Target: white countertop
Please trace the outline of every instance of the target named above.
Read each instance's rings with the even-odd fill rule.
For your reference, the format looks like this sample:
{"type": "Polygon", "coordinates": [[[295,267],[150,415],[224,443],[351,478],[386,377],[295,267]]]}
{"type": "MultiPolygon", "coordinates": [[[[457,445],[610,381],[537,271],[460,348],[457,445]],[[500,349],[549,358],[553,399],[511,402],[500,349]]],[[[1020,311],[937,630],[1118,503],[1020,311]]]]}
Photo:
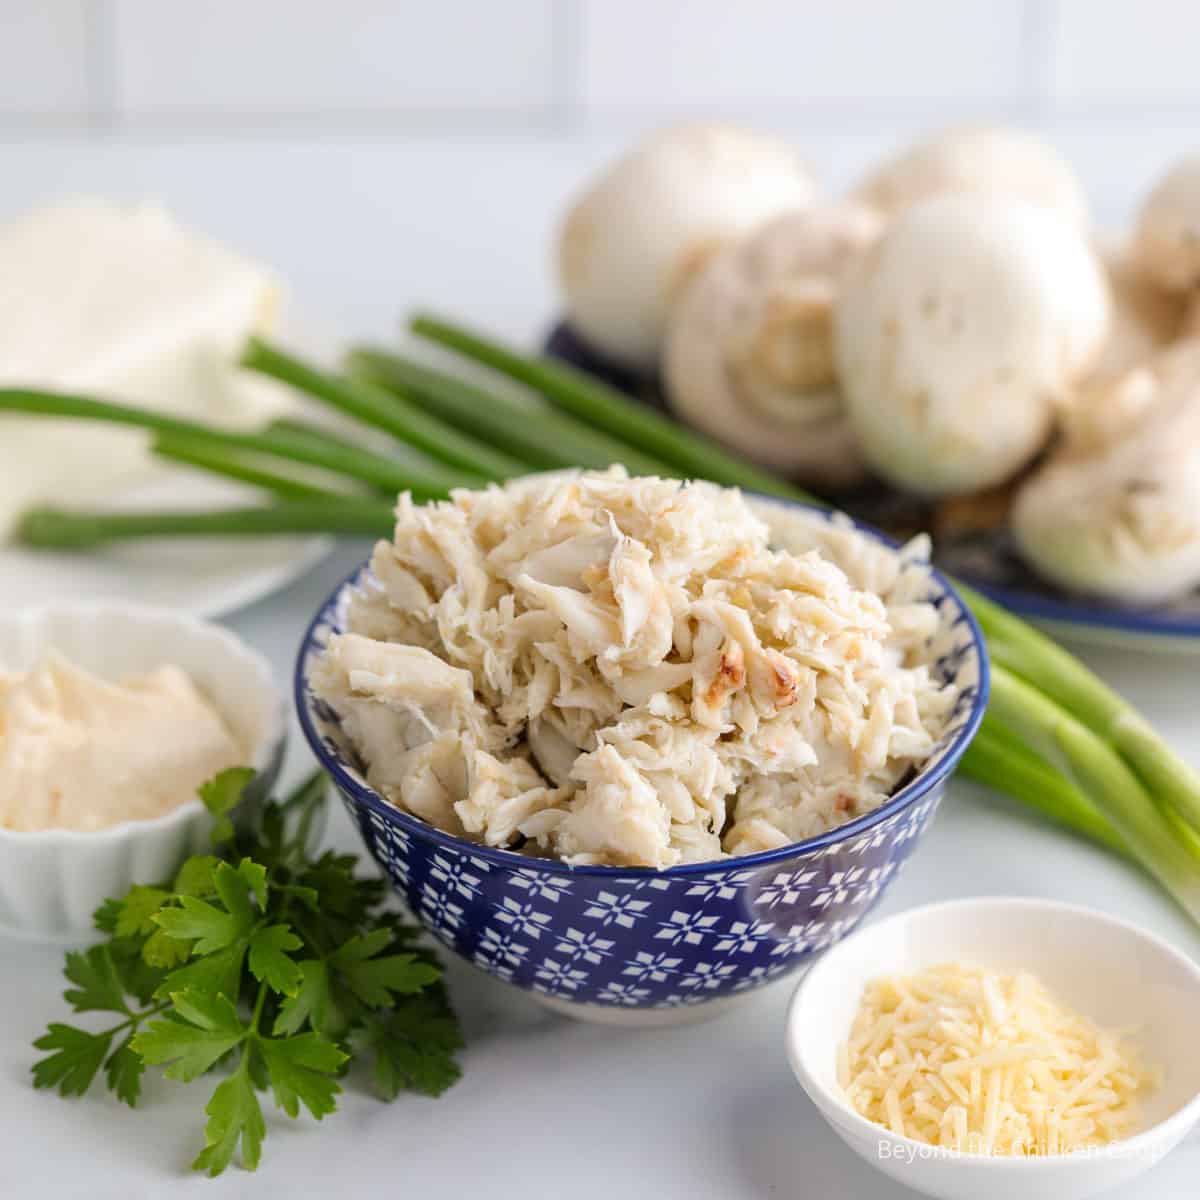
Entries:
{"type": "MultiPolygon", "coordinates": [[[[438,1101],[405,1096],[389,1107],[353,1086],[324,1125],[269,1116],[263,1163],[255,1176],[233,1168],[215,1183],[191,1178],[186,1168],[201,1143],[206,1086],[151,1081],[142,1109],[132,1113],[104,1093],[70,1103],[30,1087],[31,1042],[50,1020],[64,1019],[60,948],[0,940],[0,1196],[129,1200],[167,1196],[182,1184],[204,1198],[400,1194],[428,1200],[481,1193],[493,1198],[567,1195],[577,1200],[623,1195],[688,1198],[845,1197],[863,1200],[906,1195],[843,1148],[793,1081],[783,1056],[782,1025],[790,988],[785,982],[708,1024],[664,1031],[628,1032],[573,1023],[465,967],[451,966],[450,983],[467,1032],[463,1081],[438,1101]]],[[[0,217],[54,193],[86,191],[165,198],[195,223],[279,265],[304,299],[303,311],[335,335],[385,335],[408,302],[438,305],[509,334],[530,337],[551,312],[545,233],[567,189],[597,148],[564,147],[551,156],[520,143],[475,145],[449,140],[424,146],[255,144],[10,145],[4,148],[5,188],[0,217]]],[[[934,900],[978,894],[1042,895],[1087,904],[1144,925],[1200,959],[1200,934],[1150,881],[1099,851],[1058,833],[1002,799],[957,780],[912,862],[888,893],[881,914],[934,900]]],[[[1186,756],[1200,762],[1195,728],[1197,659],[1090,650],[1083,657],[1144,710],[1186,756]]],[[[231,617],[229,625],[268,654],[285,686],[299,634],[323,598],[366,552],[349,544],[292,587],[231,617]]],[[[1200,1143],[1193,1140],[1120,1196],[1125,1200],[1182,1200],[1195,1195],[1200,1143]]],[[[333,810],[329,837],[342,848],[358,848],[341,807],[333,810]]],[[[307,769],[307,752],[294,728],[289,777],[307,769]]]]}

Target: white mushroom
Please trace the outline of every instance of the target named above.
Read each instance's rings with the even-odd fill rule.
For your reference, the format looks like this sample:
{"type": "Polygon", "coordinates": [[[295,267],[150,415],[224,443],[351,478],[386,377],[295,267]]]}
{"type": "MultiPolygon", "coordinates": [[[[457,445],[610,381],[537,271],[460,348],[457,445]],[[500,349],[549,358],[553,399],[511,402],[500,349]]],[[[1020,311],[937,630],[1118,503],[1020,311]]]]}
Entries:
{"type": "Polygon", "coordinates": [[[833,364],[832,312],[836,289],[845,270],[877,236],[881,223],[871,211],[858,206],[816,206],[769,221],[758,232],[716,254],[680,300],[669,322],[663,362],[665,385],[673,409],[688,422],[764,466],[813,483],[838,487],[860,479],[865,467],[844,413],[833,364]]]}
{"type": "Polygon", "coordinates": [[[1184,314],[1178,296],[1169,293],[1148,276],[1126,247],[1110,244],[1100,246],[1098,252],[1107,274],[1112,302],[1110,327],[1103,346],[1088,371],[1087,383],[1115,380],[1131,368],[1147,361],[1173,341],[1181,331],[1184,314]]]}
{"type": "Polygon", "coordinates": [[[1200,585],[1200,341],[1184,341],[1166,351],[1151,366],[1134,369],[1122,385],[1130,402],[1121,421],[1103,431],[1093,430],[1091,440],[1074,439],[1022,484],[1014,506],[1011,525],[1020,551],[1037,573],[1064,587],[1130,602],[1153,602],[1166,599],[1200,585]]]}
{"type": "Polygon", "coordinates": [[[1145,361],[1129,367],[1122,373],[1112,377],[1095,379],[1077,389],[1059,413],[1059,425],[1064,440],[1077,450],[1097,450],[1115,443],[1137,425],[1157,397],[1158,383],[1154,372],[1145,361]]]}
{"type": "Polygon", "coordinates": [[[901,216],[854,267],[835,304],[835,346],[838,375],[852,426],[870,466],[898,486],[929,495],[972,492],[1007,480],[1036,454],[1050,433],[1055,405],[1096,355],[1106,332],[1110,303],[1102,270],[1083,237],[1054,213],[1028,204],[992,197],[951,194],[926,201],[901,216]]]}
{"type": "Polygon", "coordinates": [[[570,209],[559,237],[559,272],[571,326],[592,348],[618,362],[649,371],[656,367],[670,304],[713,251],[773,216],[808,205],[814,198],[814,181],[794,150],[787,143],[727,125],[703,124],[677,127],[655,134],[610,167],[570,209]]]}
{"type": "Polygon", "coordinates": [[[1179,334],[1181,338],[1200,338],[1200,293],[1191,299],[1185,311],[1179,334]]]}
{"type": "Polygon", "coordinates": [[[967,192],[1006,196],[1050,208],[1081,230],[1088,225],[1087,203],[1081,186],[1071,167],[1053,148],[1029,133],[1014,127],[958,127],[937,133],[884,163],[859,186],[854,197],[888,215],[897,215],[914,204],[939,194],[967,192]]]}
{"type": "Polygon", "coordinates": [[[1137,220],[1135,250],[1138,260],[1147,274],[1162,286],[1175,291],[1187,291],[1200,286],[1200,155],[1181,161],[1156,185],[1142,206],[1137,220]]]}
{"type": "Polygon", "coordinates": [[[1133,370],[1150,362],[1184,331],[1184,310],[1179,298],[1149,279],[1127,249],[1111,244],[1097,247],[1106,269],[1112,303],[1109,331],[1098,354],[1077,386],[1064,395],[1059,412],[1059,423],[1070,440],[1084,445],[1107,440],[1139,416],[1146,398],[1147,373],[1133,370]]]}

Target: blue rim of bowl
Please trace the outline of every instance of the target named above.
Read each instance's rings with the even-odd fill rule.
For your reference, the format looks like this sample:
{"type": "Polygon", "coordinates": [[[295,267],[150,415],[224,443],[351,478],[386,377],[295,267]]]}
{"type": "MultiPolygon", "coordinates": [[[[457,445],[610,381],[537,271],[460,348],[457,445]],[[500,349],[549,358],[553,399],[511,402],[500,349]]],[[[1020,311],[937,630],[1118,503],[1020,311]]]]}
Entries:
{"type": "MultiPolygon", "coordinates": [[[[445,849],[505,867],[581,877],[628,878],[701,876],[727,871],[751,870],[817,851],[844,840],[851,840],[919,801],[948,779],[979,728],[990,696],[990,666],[983,634],[969,607],[944,574],[930,565],[930,576],[957,610],[956,622],[967,624],[978,665],[978,681],[970,713],[934,767],[896,792],[887,802],[872,812],[812,838],[754,854],[663,868],[596,866],[578,866],[472,842],[447,833],[394,806],[373,789],[354,778],[328,750],[319,731],[314,727],[307,702],[308,690],[305,668],[316,643],[316,630],[325,623],[346,589],[355,585],[369,569],[369,561],[360,565],[336,586],[307,626],[298,652],[293,679],[295,707],[302,731],[319,764],[341,789],[385,821],[445,849]]],[[[756,493],[747,493],[781,507],[796,508],[828,520],[837,514],[817,506],[756,493]]],[[[897,542],[868,525],[846,517],[857,531],[895,550],[897,542]]]]}

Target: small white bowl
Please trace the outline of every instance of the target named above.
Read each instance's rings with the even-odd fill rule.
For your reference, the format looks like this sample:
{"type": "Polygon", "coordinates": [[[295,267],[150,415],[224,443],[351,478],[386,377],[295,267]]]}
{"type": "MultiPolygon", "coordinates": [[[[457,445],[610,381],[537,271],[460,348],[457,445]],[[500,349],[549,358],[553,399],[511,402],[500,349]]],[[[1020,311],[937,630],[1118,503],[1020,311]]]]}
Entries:
{"type": "Polygon", "coordinates": [[[836,1133],[861,1157],[908,1187],[949,1200],[1077,1200],[1126,1182],[1150,1168],[1179,1143],[1200,1118],[1200,1040],[1196,1036],[1200,999],[1200,968],[1165,942],[1130,924],[1081,907],[1033,899],[983,898],[932,905],[905,912],[859,931],[827,952],[800,983],[789,1009],[786,1047],[796,1077],[836,1133]],[[1010,970],[1029,969],[1064,1002],[1104,1027],[1135,1029],[1147,1065],[1163,1067],[1165,1080],[1143,1103],[1144,1131],[1096,1152],[1036,1158],[1009,1158],[947,1152],[892,1133],[860,1116],[848,1105],[837,1079],[837,1049],[846,1039],[867,981],[882,974],[905,974],[953,960],[1010,970]]]}
{"type": "MultiPolygon", "coordinates": [[[[56,649],[72,662],[106,679],[116,679],[171,663],[186,671],[220,712],[244,746],[253,747],[250,764],[257,769],[256,795],[271,787],[281,765],[286,731],[285,709],[267,661],[231,633],[215,625],[168,610],[123,606],[54,606],[0,617],[0,670],[17,671],[33,668],[47,650],[56,649]]],[[[203,846],[212,822],[199,799],[192,799],[160,818],[125,823],[94,832],[55,830],[24,832],[0,829],[0,933],[30,938],[60,940],[84,935],[92,930],[92,913],[106,897],[122,895],[134,883],[153,883],[169,878],[183,858],[203,846]]]]}

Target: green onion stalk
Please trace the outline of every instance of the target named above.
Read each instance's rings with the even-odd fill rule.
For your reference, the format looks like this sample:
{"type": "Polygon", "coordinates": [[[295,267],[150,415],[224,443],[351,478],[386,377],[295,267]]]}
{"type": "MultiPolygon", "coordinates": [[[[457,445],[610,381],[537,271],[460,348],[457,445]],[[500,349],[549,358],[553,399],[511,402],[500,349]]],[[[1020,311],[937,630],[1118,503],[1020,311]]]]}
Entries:
{"type": "Polygon", "coordinates": [[[144,408],[105,401],[89,397],[29,389],[0,389],[0,412],[130,426],[159,435],[185,439],[189,444],[227,455],[247,454],[320,468],[335,475],[395,492],[411,489],[420,499],[443,495],[448,487],[477,487],[486,477],[438,465],[427,468],[406,462],[401,465],[391,457],[333,440],[323,442],[309,435],[282,430],[245,432],[226,429],[144,408]]]}
{"type": "Polygon", "coordinates": [[[475,432],[522,460],[529,467],[549,469],[577,467],[604,469],[617,462],[625,466],[632,475],[672,476],[676,469],[669,463],[550,407],[526,404],[499,391],[491,391],[387,350],[360,346],[346,356],[346,367],[353,377],[385,387],[399,397],[411,397],[412,401],[458,429],[475,432]]]}
{"type": "Polygon", "coordinates": [[[376,538],[389,536],[393,521],[392,506],[381,500],[347,498],[330,500],[291,500],[269,505],[207,511],[81,512],[49,507],[36,507],[26,511],[17,523],[16,538],[30,547],[59,550],[89,550],[109,543],[169,537],[256,537],[305,534],[335,534],[376,538]]]}
{"type": "Polygon", "coordinates": [[[810,501],[811,497],[772,474],[734,456],[717,443],[644,406],[633,403],[626,394],[577,369],[543,356],[525,356],[495,341],[428,314],[416,314],[409,324],[412,332],[462,356],[493,369],[539,392],[555,407],[563,410],[587,424],[630,443],[670,465],[677,473],[793,500],[810,501]]]}
{"type": "MultiPolygon", "coordinates": [[[[449,321],[421,314],[412,321],[413,332],[468,361],[533,390],[529,402],[388,351],[363,347],[349,354],[343,374],[323,372],[264,342],[251,342],[245,362],[426,455],[401,461],[304,426],[279,422],[257,433],[236,433],[88,398],[27,391],[0,391],[0,411],[124,423],[155,432],[159,448],[202,469],[241,475],[273,497],[270,505],[211,513],[102,513],[39,509],[26,515],[17,536],[34,545],[75,549],[133,537],[331,532],[386,536],[392,520],[387,502],[361,493],[362,485],[428,500],[534,469],[622,462],[633,472],[695,477],[804,502],[820,502],[584,373],[542,356],[529,356],[449,321]],[[279,473],[277,464],[313,467],[359,489],[359,494],[306,494],[311,484],[279,473]]],[[[1140,714],[1067,651],[987,598],[959,584],[986,637],[992,665],[992,698],[978,736],[963,758],[964,773],[1023,802],[1058,824],[1142,865],[1200,922],[1200,776],[1178,757],[1140,714]]]]}
{"type": "Polygon", "coordinates": [[[242,365],[287,384],[349,416],[385,432],[454,468],[472,473],[482,478],[503,479],[527,473],[528,465],[450,426],[368,381],[323,371],[258,338],[251,338],[241,358],[242,365]]]}
{"type": "Polygon", "coordinates": [[[210,443],[177,435],[163,434],[156,437],[151,444],[152,453],[163,460],[252,486],[281,499],[296,500],[335,499],[345,492],[319,486],[289,473],[264,465],[262,459],[214,449],[210,443]]]}

